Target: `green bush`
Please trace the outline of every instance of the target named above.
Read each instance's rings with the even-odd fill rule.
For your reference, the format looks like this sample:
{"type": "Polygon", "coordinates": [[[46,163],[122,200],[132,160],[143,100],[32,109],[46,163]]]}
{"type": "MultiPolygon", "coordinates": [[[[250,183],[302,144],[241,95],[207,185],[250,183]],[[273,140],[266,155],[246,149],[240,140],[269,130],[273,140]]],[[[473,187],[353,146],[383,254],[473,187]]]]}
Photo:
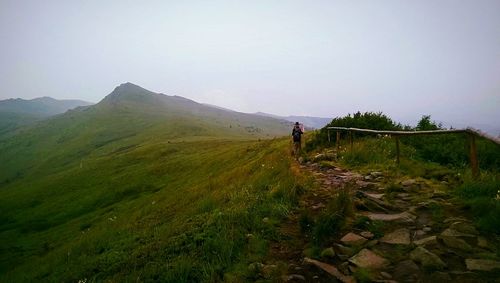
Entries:
{"type": "MultiPolygon", "coordinates": [[[[409,136],[400,138],[402,142],[415,148],[418,157],[423,160],[435,162],[443,165],[455,167],[466,167],[469,163],[469,146],[467,134],[442,134],[440,135],[427,136],[424,138],[417,136],[409,136]]],[[[490,141],[478,138],[476,138],[476,143],[478,155],[479,166],[484,169],[496,171],[500,170],[500,147],[490,141]]],[[[442,125],[432,121],[430,116],[423,116],[415,128],[416,131],[427,130],[445,130],[442,125]]]]}
{"type": "MultiPolygon", "coordinates": [[[[399,143],[403,150],[406,146],[409,155],[403,151],[401,155],[424,161],[434,162],[446,166],[462,168],[467,167],[469,163],[469,144],[467,134],[450,134],[430,135],[425,137],[419,136],[402,136],[399,143]]],[[[308,152],[320,147],[336,144],[336,134],[332,131],[330,135],[330,145],[328,141],[328,132],[327,127],[361,128],[379,130],[410,130],[415,131],[446,130],[441,124],[431,120],[431,116],[424,114],[415,127],[401,125],[382,113],[367,112],[363,113],[358,112],[353,115],[349,114],[347,116],[334,118],[328,125],[313,134],[304,147],[308,152]]],[[[344,152],[344,158],[348,164],[357,165],[368,163],[380,163],[386,159],[395,157],[393,141],[389,139],[385,142],[392,147],[384,147],[389,150],[388,155],[384,155],[383,148],[374,148],[375,150],[368,151],[362,148],[355,149],[360,146],[359,138],[368,136],[374,138],[374,134],[353,133],[354,140],[358,141],[353,151],[344,152]]],[[[480,168],[492,171],[500,171],[500,146],[490,141],[480,138],[476,138],[476,143],[480,168]]],[[[341,132],[341,140],[347,140],[348,132],[341,132]]],[[[383,145],[384,141],[379,143],[383,145]]]]}
{"type": "MultiPolygon", "coordinates": [[[[354,115],[348,114],[347,116],[334,118],[331,122],[315,134],[313,138],[306,143],[305,149],[309,151],[319,146],[326,146],[328,143],[328,134],[327,127],[341,127],[362,128],[380,130],[402,130],[403,126],[394,122],[387,116],[381,112],[376,113],[374,112],[368,112],[362,113],[358,111],[354,115]]],[[[331,132],[331,142],[336,143],[336,135],[331,132]]],[[[345,132],[341,132],[341,139],[347,139],[347,133],[345,132]]],[[[362,137],[368,134],[354,133],[354,137],[362,137]]]]}

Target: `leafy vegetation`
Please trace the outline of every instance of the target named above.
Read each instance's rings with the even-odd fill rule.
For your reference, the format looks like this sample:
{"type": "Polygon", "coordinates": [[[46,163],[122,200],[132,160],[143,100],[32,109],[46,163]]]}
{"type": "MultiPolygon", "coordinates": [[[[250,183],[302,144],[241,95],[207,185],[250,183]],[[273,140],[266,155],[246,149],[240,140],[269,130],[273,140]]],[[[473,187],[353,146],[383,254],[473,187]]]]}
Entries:
{"type": "MultiPolygon", "coordinates": [[[[396,149],[394,140],[389,137],[366,136],[359,136],[355,138],[352,150],[342,137],[340,150],[337,154],[338,160],[347,168],[355,168],[362,171],[373,170],[381,170],[388,173],[396,180],[402,176],[422,177],[454,184],[458,187],[454,193],[457,197],[471,212],[476,218],[478,226],[485,232],[500,234],[500,221],[499,189],[500,147],[490,141],[476,138],[478,157],[482,173],[481,180],[471,180],[469,166],[469,158],[468,137],[464,135],[452,134],[428,136],[424,137],[400,137],[400,162],[399,166],[395,163],[396,149]]],[[[354,127],[387,130],[438,130],[443,129],[442,125],[432,121],[430,116],[423,116],[415,127],[402,126],[381,113],[356,114],[334,119],[328,126],[354,127]]],[[[317,150],[322,147],[328,146],[326,129],[324,128],[312,137],[306,147],[310,151],[317,150]]],[[[442,220],[443,214],[442,206],[430,205],[432,219],[438,222],[442,220]]],[[[386,190],[389,197],[400,189],[400,186],[388,182],[386,190]]],[[[376,228],[370,227],[371,223],[360,220],[357,226],[377,232],[376,228]]],[[[335,139],[335,134],[330,136],[335,139]]]]}
{"type": "MultiPolygon", "coordinates": [[[[441,165],[462,168],[466,167],[469,163],[469,148],[468,137],[464,134],[442,134],[423,137],[416,136],[404,136],[400,138],[400,144],[402,148],[401,156],[407,157],[411,160],[433,162],[441,165]]],[[[328,146],[328,135],[326,127],[342,127],[361,128],[381,130],[412,130],[416,131],[427,130],[440,130],[444,129],[442,125],[431,120],[430,116],[424,115],[415,127],[401,125],[382,113],[367,112],[363,113],[358,112],[353,115],[335,118],[324,128],[315,133],[305,146],[306,150],[311,151],[320,147],[328,146]]],[[[345,152],[344,157],[349,164],[364,164],[368,162],[383,163],[389,158],[395,158],[395,142],[388,137],[379,137],[377,142],[370,142],[366,144],[365,139],[375,139],[373,134],[353,133],[356,146],[352,152],[345,152]],[[372,151],[358,147],[370,147],[372,151]]],[[[479,164],[482,169],[496,171],[500,170],[500,147],[490,141],[476,138],[479,164]]],[[[336,135],[330,134],[331,144],[336,143],[336,135]]],[[[345,142],[348,134],[342,131],[341,141],[345,142]]]]}
{"type": "MultiPolygon", "coordinates": [[[[334,118],[330,123],[316,133],[313,139],[308,141],[306,145],[306,150],[311,150],[321,146],[327,146],[328,142],[328,136],[327,127],[343,127],[360,128],[380,130],[400,130],[404,128],[401,125],[394,122],[387,116],[380,112],[376,113],[372,112],[368,112],[362,113],[358,111],[354,115],[348,114],[347,116],[334,118]]],[[[332,143],[336,143],[336,135],[332,135],[330,139],[332,143]]],[[[367,134],[355,133],[355,137],[363,137],[367,134]]],[[[345,139],[347,135],[344,131],[341,134],[341,139],[345,139]]]]}
{"type": "MultiPolygon", "coordinates": [[[[417,154],[420,159],[427,161],[435,162],[443,165],[457,167],[466,167],[469,163],[469,147],[467,134],[447,134],[445,135],[426,136],[425,138],[408,136],[401,139],[403,143],[407,144],[415,148],[417,154]]],[[[479,165],[484,169],[499,171],[500,167],[500,147],[490,141],[481,139],[476,139],[479,165]]],[[[442,125],[432,121],[430,116],[423,116],[416,126],[415,130],[443,130],[442,125]]]]}

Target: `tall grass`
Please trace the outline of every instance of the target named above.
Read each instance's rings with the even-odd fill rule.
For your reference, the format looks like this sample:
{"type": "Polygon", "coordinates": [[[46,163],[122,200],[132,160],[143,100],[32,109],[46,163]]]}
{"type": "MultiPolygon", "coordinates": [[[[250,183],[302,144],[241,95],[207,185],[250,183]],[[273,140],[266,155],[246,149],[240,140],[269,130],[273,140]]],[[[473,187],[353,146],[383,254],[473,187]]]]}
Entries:
{"type": "Polygon", "coordinates": [[[303,216],[301,222],[303,231],[312,230],[313,245],[320,246],[326,244],[331,237],[336,236],[344,227],[346,223],[346,219],[353,216],[354,212],[351,193],[351,186],[347,184],[347,186],[339,190],[335,197],[329,202],[326,208],[313,222],[310,220],[305,220],[308,218],[303,216]],[[311,225],[312,227],[306,230],[307,225],[311,225]]]}
{"type": "Polygon", "coordinates": [[[174,282],[218,282],[228,277],[244,280],[252,276],[247,269],[249,262],[262,260],[266,256],[268,242],[279,237],[276,224],[288,215],[302,192],[307,189],[308,183],[295,173],[286,152],[286,140],[253,142],[245,141],[214,141],[194,141],[177,144],[151,143],[127,150],[117,155],[105,155],[87,159],[83,167],[75,166],[35,179],[19,179],[2,190],[0,232],[2,254],[0,258],[0,282],[36,281],[44,282],[111,281],[151,281],[174,282]]]}
{"type": "Polygon", "coordinates": [[[454,191],[455,195],[461,200],[470,211],[476,219],[479,228],[484,231],[500,235],[500,178],[498,175],[488,174],[483,174],[480,180],[473,180],[469,177],[467,177],[463,184],[454,191]]]}

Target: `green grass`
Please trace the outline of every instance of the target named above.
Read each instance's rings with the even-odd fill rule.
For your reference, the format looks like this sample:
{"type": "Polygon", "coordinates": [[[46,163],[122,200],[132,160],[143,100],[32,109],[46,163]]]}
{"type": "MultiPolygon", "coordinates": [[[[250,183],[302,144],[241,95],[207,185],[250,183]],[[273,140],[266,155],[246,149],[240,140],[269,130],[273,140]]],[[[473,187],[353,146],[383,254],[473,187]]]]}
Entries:
{"type": "Polygon", "coordinates": [[[269,241],[280,238],[276,226],[297,204],[297,196],[307,189],[308,183],[295,173],[288,152],[288,141],[283,139],[262,139],[281,133],[286,126],[272,119],[251,117],[245,114],[210,110],[182,99],[127,94],[125,98],[110,98],[95,106],[68,112],[17,130],[14,136],[0,140],[0,282],[77,282],[85,279],[89,282],[113,281],[216,282],[228,278],[243,282],[252,277],[247,268],[249,263],[263,260],[267,254],[269,241]]]}
{"type": "Polygon", "coordinates": [[[370,232],[373,233],[375,238],[381,238],[384,234],[383,232],[385,225],[384,221],[372,220],[365,216],[358,216],[354,221],[352,225],[355,228],[361,230],[365,230],[370,232]]]}
{"type": "Polygon", "coordinates": [[[455,194],[458,198],[473,215],[476,219],[477,224],[480,230],[500,235],[500,179],[498,175],[490,174],[483,174],[480,180],[472,180],[468,175],[463,184],[454,191],[455,194]]]}
{"type": "Polygon", "coordinates": [[[290,168],[290,161],[286,156],[286,141],[279,140],[255,142],[235,141],[205,141],[176,144],[169,143],[145,145],[120,154],[89,159],[82,168],[75,166],[42,178],[23,179],[2,188],[0,204],[3,220],[0,229],[2,248],[1,265],[1,282],[30,281],[76,281],[86,278],[91,281],[114,280],[158,280],[176,282],[219,281],[227,274],[236,274],[243,279],[247,276],[245,268],[238,270],[238,263],[261,259],[267,254],[266,242],[277,237],[275,224],[288,214],[303,188],[290,168]],[[247,233],[254,236],[250,242],[246,237],[247,233]],[[266,216],[270,221],[264,222],[266,216]]]}
{"type": "MultiPolygon", "coordinates": [[[[326,244],[329,239],[334,236],[342,230],[346,223],[346,218],[353,216],[354,210],[351,198],[349,187],[347,187],[340,190],[336,196],[328,203],[326,209],[314,221],[312,225],[312,237],[314,245],[319,245],[326,244]]],[[[308,222],[306,219],[301,219],[302,227],[307,227],[307,225],[303,225],[308,222]]],[[[305,231],[305,228],[301,229],[305,231]]]]}

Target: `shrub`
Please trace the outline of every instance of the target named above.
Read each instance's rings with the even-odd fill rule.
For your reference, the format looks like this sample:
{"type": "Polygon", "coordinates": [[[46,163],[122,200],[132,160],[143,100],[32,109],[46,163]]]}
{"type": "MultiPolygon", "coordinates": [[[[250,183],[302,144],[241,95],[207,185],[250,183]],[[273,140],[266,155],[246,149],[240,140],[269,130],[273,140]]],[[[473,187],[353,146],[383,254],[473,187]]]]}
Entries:
{"type": "MultiPolygon", "coordinates": [[[[319,146],[325,146],[328,142],[328,138],[327,127],[344,127],[361,128],[381,130],[402,130],[403,126],[394,122],[387,116],[381,112],[368,112],[362,113],[358,111],[354,115],[348,114],[347,116],[334,118],[331,122],[319,131],[310,141],[306,143],[305,149],[309,151],[319,146]]],[[[336,135],[331,134],[331,141],[336,143],[336,135]]],[[[347,137],[347,133],[343,132],[341,135],[341,139],[345,139],[347,137]]],[[[366,134],[355,133],[354,136],[359,137],[366,136],[366,134]]]]}

